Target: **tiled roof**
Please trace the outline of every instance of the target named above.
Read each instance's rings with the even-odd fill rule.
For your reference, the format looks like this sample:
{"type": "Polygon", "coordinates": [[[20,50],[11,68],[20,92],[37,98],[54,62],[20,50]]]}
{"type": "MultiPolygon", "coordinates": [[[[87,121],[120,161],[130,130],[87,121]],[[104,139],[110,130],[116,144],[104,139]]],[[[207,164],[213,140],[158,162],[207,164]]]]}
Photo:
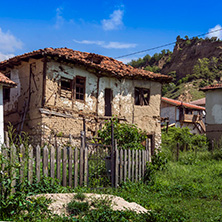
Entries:
{"type": "Polygon", "coordinates": [[[0,84],[1,84],[11,87],[15,87],[16,85],[16,83],[15,83],[7,77],[2,73],[0,71],[0,84]]]}
{"type": "Polygon", "coordinates": [[[60,60],[67,61],[72,63],[92,70],[94,69],[98,75],[108,75],[120,78],[124,77],[125,78],[147,79],[155,81],[164,82],[169,82],[173,79],[171,77],[157,73],[155,73],[141,69],[134,68],[121,62],[109,57],[91,53],[76,51],[71,49],[63,48],[44,48],[46,49],[41,49],[20,55],[1,62],[0,63],[0,69],[4,68],[8,65],[18,65],[20,61],[24,60],[28,60],[30,58],[41,58],[45,56],[55,57],[58,61],[60,60]]]}
{"type": "Polygon", "coordinates": [[[222,89],[222,83],[220,83],[218,84],[210,85],[202,88],[199,90],[204,91],[218,89],[222,89]]]}
{"type": "Polygon", "coordinates": [[[203,99],[199,99],[191,102],[189,103],[195,105],[200,105],[205,106],[206,102],[206,98],[201,98],[203,99]]]}
{"type": "Polygon", "coordinates": [[[162,101],[173,105],[176,106],[185,106],[183,107],[192,109],[197,110],[205,110],[205,108],[200,106],[189,104],[191,103],[186,103],[176,100],[171,99],[164,97],[162,97],[162,101]]]}

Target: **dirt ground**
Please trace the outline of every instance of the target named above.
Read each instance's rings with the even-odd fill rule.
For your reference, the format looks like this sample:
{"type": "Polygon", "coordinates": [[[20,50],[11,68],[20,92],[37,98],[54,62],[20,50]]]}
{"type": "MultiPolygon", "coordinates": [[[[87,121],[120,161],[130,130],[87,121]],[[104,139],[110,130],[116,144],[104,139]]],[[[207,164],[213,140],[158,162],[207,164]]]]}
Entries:
{"type": "MultiPolygon", "coordinates": [[[[134,211],[138,213],[140,212],[143,213],[149,211],[138,204],[134,202],[128,202],[123,199],[123,198],[116,196],[105,194],[99,194],[87,193],[85,194],[86,198],[84,201],[92,202],[91,201],[96,198],[97,199],[106,198],[112,201],[111,207],[112,205],[113,210],[129,210],[134,211]]],[[[67,217],[68,213],[66,208],[68,203],[72,201],[76,193],[65,193],[63,194],[44,194],[36,195],[36,197],[44,196],[47,198],[52,200],[52,202],[49,206],[49,209],[55,214],[61,215],[65,214],[67,217]]]]}

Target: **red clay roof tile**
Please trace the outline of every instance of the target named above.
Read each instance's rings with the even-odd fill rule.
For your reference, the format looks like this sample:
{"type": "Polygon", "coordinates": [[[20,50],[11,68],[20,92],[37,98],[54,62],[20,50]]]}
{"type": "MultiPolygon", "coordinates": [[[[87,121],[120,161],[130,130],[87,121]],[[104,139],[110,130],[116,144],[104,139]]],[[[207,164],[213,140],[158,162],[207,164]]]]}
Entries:
{"type": "Polygon", "coordinates": [[[0,84],[3,84],[10,87],[15,87],[16,85],[16,83],[15,83],[7,77],[2,73],[0,71],[0,84]]]}
{"type": "Polygon", "coordinates": [[[162,97],[162,101],[173,105],[176,106],[184,106],[184,107],[196,110],[205,110],[205,108],[200,106],[194,105],[187,103],[186,103],[176,100],[164,97],[162,97]]]}
{"type": "Polygon", "coordinates": [[[204,91],[218,89],[222,89],[222,83],[220,83],[218,84],[210,85],[199,89],[202,91],[204,91]]]}
{"type": "Polygon", "coordinates": [[[109,57],[91,53],[76,51],[71,49],[63,48],[44,48],[46,49],[41,49],[27,53],[22,55],[16,56],[5,61],[0,62],[0,70],[8,65],[15,65],[22,60],[30,58],[36,58],[45,56],[58,57],[63,60],[67,60],[72,63],[85,66],[89,68],[95,68],[98,74],[102,75],[106,74],[120,78],[124,77],[125,78],[132,78],[147,79],[155,81],[164,82],[169,82],[173,79],[167,75],[163,75],[159,73],[155,73],[148,71],[140,69],[134,68],[121,62],[109,57]]]}

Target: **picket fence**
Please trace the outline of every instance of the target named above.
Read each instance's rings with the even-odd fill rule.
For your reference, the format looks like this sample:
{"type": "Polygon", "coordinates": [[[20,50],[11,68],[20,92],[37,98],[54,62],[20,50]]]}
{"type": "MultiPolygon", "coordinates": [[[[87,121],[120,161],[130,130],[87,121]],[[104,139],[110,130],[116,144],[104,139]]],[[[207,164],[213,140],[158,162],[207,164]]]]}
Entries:
{"type": "MultiPolygon", "coordinates": [[[[89,185],[89,156],[95,153],[94,149],[88,149],[88,145],[84,143],[80,148],[64,147],[44,146],[43,148],[38,145],[34,147],[30,145],[25,147],[23,144],[16,148],[14,144],[8,147],[8,149],[3,149],[3,155],[10,160],[11,163],[16,162],[20,163],[19,172],[19,180],[22,181],[26,178],[32,185],[33,181],[33,178],[36,177],[38,183],[43,177],[52,177],[52,183],[56,177],[61,185],[70,187],[85,186],[89,185]]],[[[121,182],[128,180],[133,181],[139,181],[144,175],[146,167],[146,162],[151,160],[151,149],[141,150],[134,150],[118,149],[117,145],[115,145],[111,161],[113,161],[110,176],[114,177],[111,184],[113,187],[117,187],[121,182]]],[[[13,175],[16,172],[12,168],[13,175]]],[[[13,187],[15,184],[15,179],[13,182],[13,187]]],[[[4,166],[1,167],[4,171],[4,166]]]]}

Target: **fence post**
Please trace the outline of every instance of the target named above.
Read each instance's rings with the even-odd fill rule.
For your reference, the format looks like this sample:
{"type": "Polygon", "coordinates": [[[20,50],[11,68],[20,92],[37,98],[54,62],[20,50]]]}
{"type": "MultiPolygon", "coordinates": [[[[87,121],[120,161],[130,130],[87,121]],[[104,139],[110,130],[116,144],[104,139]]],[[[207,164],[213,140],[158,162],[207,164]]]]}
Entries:
{"type": "Polygon", "coordinates": [[[25,149],[23,144],[21,144],[20,147],[20,158],[19,156],[20,167],[19,171],[20,177],[20,183],[23,182],[24,178],[24,169],[25,165],[24,167],[25,162],[24,161],[25,149]]]}
{"type": "Polygon", "coordinates": [[[46,145],[43,149],[43,175],[47,177],[48,175],[48,149],[46,145]]]}
{"type": "Polygon", "coordinates": [[[60,185],[61,183],[61,177],[60,179],[61,175],[61,147],[59,146],[57,147],[56,148],[56,161],[57,165],[56,172],[56,177],[59,181],[60,185]]]}
{"type": "Polygon", "coordinates": [[[62,166],[62,182],[63,180],[62,185],[65,186],[67,185],[67,179],[66,175],[67,169],[67,148],[65,147],[63,147],[63,151],[62,166]]]}
{"type": "Polygon", "coordinates": [[[28,157],[29,155],[28,162],[28,180],[30,183],[31,185],[33,181],[33,147],[30,145],[29,144],[28,151],[28,157]]]}
{"type": "Polygon", "coordinates": [[[83,171],[84,167],[83,152],[85,149],[85,132],[83,131],[81,131],[81,141],[80,156],[80,168],[79,166],[80,170],[80,176],[79,174],[80,178],[80,186],[84,185],[83,184],[83,173],[84,173],[83,171]]]}
{"type": "Polygon", "coordinates": [[[15,164],[16,152],[16,148],[14,144],[10,147],[10,159],[11,169],[10,176],[12,179],[12,193],[15,193],[15,189],[16,181],[15,176],[16,178],[16,171],[14,169],[13,165],[15,164]]]}
{"type": "Polygon", "coordinates": [[[39,145],[37,145],[36,150],[36,172],[37,182],[40,182],[40,159],[41,153],[40,155],[41,150],[39,145]]]}
{"type": "Polygon", "coordinates": [[[55,173],[55,150],[54,146],[51,146],[50,153],[50,176],[53,180],[52,179],[52,183],[54,183],[55,173]]]}
{"type": "Polygon", "coordinates": [[[74,153],[74,187],[77,187],[78,185],[78,150],[79,149],[75,148],[74,153]]]}
{"type": "Polygon", "coordinates": [[[115,187],[115,161],[114,154],[115,150],[114,137],[114,129],[113,122],[111,119],[111,181],[112,187],[115,187]]]}
{"type": "Polygon", "coordinates": [[[118,184],[119,170],[118,171],[119,167],[119,150],[117,148],[117,140],[115,140],[115,159],[114,157],[115,161],[115,167],[114,165],[115,169],[115,188],[117,188],[118,184]]]}
{"type": "Polygon", "coordinates": [[[71,145],[69,148],[68,146],[68,178],[69,176],[68,182],[69,180],[68,184],[71,188],[72,186],[72,166],[73,152],[71,145]]]}

